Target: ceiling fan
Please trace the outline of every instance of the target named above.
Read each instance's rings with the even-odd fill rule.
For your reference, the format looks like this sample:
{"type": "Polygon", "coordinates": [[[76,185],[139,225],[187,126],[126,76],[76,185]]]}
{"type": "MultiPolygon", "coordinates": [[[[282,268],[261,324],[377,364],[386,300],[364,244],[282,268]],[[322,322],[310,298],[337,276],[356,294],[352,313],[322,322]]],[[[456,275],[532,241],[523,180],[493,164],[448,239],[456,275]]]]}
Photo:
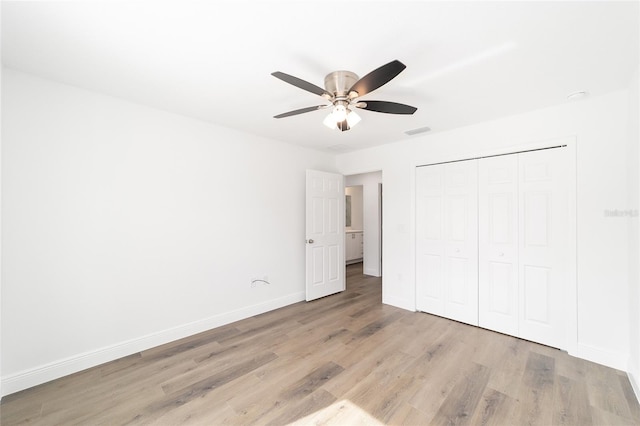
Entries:
{"type": "Polygon", "coordinates": [[[320,96],[331,103],[308,107],[287,112],[274,116],[274,118],[283,118],[318,110],[333,107],[331,112],[323,122],[327,127],[344,131],[348,130],[361,120],[352,108],[357,108],[377,112],[393,114],[412,114],[418,109],[408,105],[387,101],[359,100],[358,98],[367,94],[386,84],[407,67],[399,61],[395,60],[378,68],[359,79],[355,73],[348,71],[335,71],[327,75],[324,81],[325,89],[293,76],[278,71],[271,74],[275,77],[297,87],[320,96]]]}

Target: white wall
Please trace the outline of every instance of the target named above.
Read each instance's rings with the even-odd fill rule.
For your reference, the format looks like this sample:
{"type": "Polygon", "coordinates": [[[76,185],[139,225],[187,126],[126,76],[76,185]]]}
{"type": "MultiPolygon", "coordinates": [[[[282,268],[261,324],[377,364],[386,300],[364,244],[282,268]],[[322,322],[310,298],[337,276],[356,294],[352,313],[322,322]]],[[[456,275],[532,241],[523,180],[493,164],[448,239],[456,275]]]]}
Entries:
{"type": "Polygon", "coordinates": [[[360,185],[356,186],[345,186],[345,195],[351,195],[351,226],[345,228],[348,230],[363,230],[363,187],[360,185]]]}
{"type": "Polygon", "coordinates": [[[354,185],[361,185],[363,189],[363,212],[364,250],[363,273],[371,276],[380,277],[382,272],[381,256],[380,235],[381,224],[379,186],[382,182],[382,173],[379,171],[346,176],[345,181],[345,185],[349,186],[354,185]]]}
{"type": "Polygon", "coordinates": [[[4,69],[2,77],[2,344],[3,390],[5,394],[174,339],[304,299],[304,212],[305,168],[335,172],[334,156],[240,133],[214,125],[4,69]],[[268,275],[271,284],[250,288],[250,277],[268,275]]]}
{"type": "Polygon", "coordinates": [[[493,149],[502,149],[560,137],[575,135],[577,140],[577,264],[578,298],[577,305],[578,327],[577,346],[578,356],[626,370],[629,350],[629,326],[627,232],[626,220],[604,216],[604,210],[625,208],[627,204],[626,147],[627,141],[628,91],[618,91],[604,96],[591,98],[450,131],[418,136],[403,141],[361,151],[339,155],[337,161],[339,170],[344,174],[381,169],[384,177],[383,213],[385,226],[383,232],[383,302],[408,309],[415,309],[414,240],[414,170],[416,165],[458,158],[464,158],[493,149]]]}
{"type": "MultiPolygon", "coordinates": [[[[630,380],[639,400],[640,398],[640,223],[640,218],[637,216],[629,218],[629,301],[630,323],[630,355],[628,368],[630,380]]],[[[640,73],[637,69],[629,89],[629,133],[627,155],[629,167],[628,209],[637,212],[640,208],[640,109],[639,105],[640,91],[640,73]]]]}
{"type": "MultiPolygon", "coordinates": [[[[4,394],[3,392],[2,379],[3,375],[2,362],[2,289],[2,264],[1,260],[2,256],[2,212],[2,164],[2,133],[0,130],[0,401],[4,394]]],[[[2,86],[0,83],[0,129],[2,129],[2,101],[1,103],[2,95],[2,86]]],[[[2,81],[3,75],[3,68],[0,63],[0,82],[2,81]]],[[[1,12],[2,8],[0,4],[0,23],[1,21],[1,12]]],[[[0,46],[0,59],[2,57],[1,48],[0,46]]],[[[0,45],[2,47],[1,38],[0,40],[0,45]]]]}

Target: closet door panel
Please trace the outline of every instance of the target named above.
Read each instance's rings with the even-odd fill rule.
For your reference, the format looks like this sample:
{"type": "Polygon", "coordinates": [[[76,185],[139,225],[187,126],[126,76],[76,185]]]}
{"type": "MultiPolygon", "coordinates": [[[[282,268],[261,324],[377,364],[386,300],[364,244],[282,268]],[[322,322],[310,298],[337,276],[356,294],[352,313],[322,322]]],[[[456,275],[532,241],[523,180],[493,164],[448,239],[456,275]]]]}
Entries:
{"type": "Polygon", "coordinates": [[[520,302],[520,337],[562,349],[566,340],[564,334],[565,326],[563,306],[567,303],[565,296],[567,273],[567,258],[569,211],[566,170],[564,158],[566,151],[562,149],[549,149],[518,154],[519,160],[519,222],[521,239],[519,246],[519,271],[521,286],[520,302]]]}
{"type": "Polygon", "coordinates": [[[431,313],[474,325],[478,325],[477,294],[477,161],[474,160],[416,168],[416,302],[418,310],[431,313]]]}
{"type": "Polygon", "coordinates": [[[474,325],[478,325],[478,276],[477,271],[478,261],[477,170],[477,160],[471,160],[445,164],[445,204],[444,217],[446,233],[446,255],[447,259],[445,273],[445,314],[448,318],[474,325]]]}
{"type": "Polygon", "coordinates": [[[479,326],[511,335],[518,335],[518,181],[518,160],[516,155],[508,155],[479,160],[478,182],[479,194],[478,198],[479,232],[479,326]]]}
{"type": "Polygon", "coordinates": [[[444,271],[445,251],[444,194],[444,165],[439,165],[416,168],[416,306],[418,310],[444,316],[445,310],[444,271]]]}

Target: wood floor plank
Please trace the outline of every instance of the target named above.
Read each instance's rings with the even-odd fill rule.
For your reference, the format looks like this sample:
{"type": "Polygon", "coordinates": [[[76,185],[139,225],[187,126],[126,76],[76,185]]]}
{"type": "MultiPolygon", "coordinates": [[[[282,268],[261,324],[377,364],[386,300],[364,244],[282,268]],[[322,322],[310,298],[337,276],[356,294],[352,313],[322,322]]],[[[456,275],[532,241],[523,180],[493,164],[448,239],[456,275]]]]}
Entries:
{"type": "Polygon", "coordinates": [[[366,411],[372,416],[384,423],[388,421],[398,407],[411,395],[415,392],[416,378],[410,375],[403,374],[412,358],[408,355],[396,350],[385,357],[383,361],[379,363],[362,379],[355,384],[351,383],[351,388],[343,393],[343,397],[366,411]]]}
{"type": "Polygon", "coordinates": [[[206,345],[214,345],[219,346],[219,340],[223,339],[227,339],[236,335],[240,334],[240,330],[231,326],[224,326],[219,328],[205,332],[151,349],[145,351],[140,355],[147,362],[152,362],[158,359],[170,358],[178,354],[183,354],[188,351],[196,349],[206,345]]]}
{"type": "Polygon", "coordinates": [[[166,361],[157,365],[147,365],[139,370],[139,374],[129,373],[125,375],[112,375],[100,381],[101,386],[95,386],[87,385],[79,387],[78,392],[62,392],[53,394],[43,405],[42,418],[59,418],[64,419],[68,416],[74,415],[80,417],[88,412],[100,416],[105,412],[109,412],[116,406],[124,401],[131,401],[142,404],[149,402],[146,397],[150,395],[159,396],[163,394],[160,384],[169,376],[180,376],[193,369],[196,365],[190,358],[172,362],[166,361]],[[145,398],[139,398],[143,394],[145,398]]]}
{"type": "Polygon", "coordinates": [[[593,424],[586,387],[584,384],[562,376],[557,376],[557,380],[555,381],[553,403],[553,424],[562,425],[572,425],[577,424],[586,426],[593,424]]]}
{"type": "Polygon", "coordinates": [[[551,408],[553,404],[555,373],[555,362],[553,358],[530,351],[523,376],[519,396],[519,406],[516,412],[516,418],[514,419],[518,424],[541,425],[547,425],[552,424],[553,414],[551,408]]]}
{"type": "Polygon", "coordinates": [[[515,406],[515,401],[507,395],[487,387],[484,392],[476,408],[473,416],[469,423],[475,425],[500,426],[509,424],[508,420],[515,406]]]}
{"type": "Polygon", "coordinates": [[[562,351],[424,313],[411,312],[381,303],[380,278],[362,276],[362,264],[347,267],[347,291],[308,303],[297,303],[138,353],[3,398],[0,408],[1,425],[166,425],[183,424],[204,425],[327,424],[379,424],[581,425],[640,424],[640,408],[625,373],[572,357],[562,351]]]}
{"type": "Polygon", "coordinates": [[[602,425],[607,426],[611,425],[616,426],[636,426],[639,424],[637,419],[631,419],[624,417],[619,416],[609,411],[601,409],[597,407],[591,406],[591,414],[593,418],[593,425],[602,425]]]}
{"type": "Polygon", "coordinates": [[[518,399],[521,386],[521,381],[526,367],[529,351],[528,347],[530,343],[519,339],[507,340],[506,347],[496,348],[496,358],[497,364],[493,369],[488,385],[489,387],[498,391],[514,399],[518,399]]]}
{"type": "Polygon", "coordinates": [[[555,361],[553,358],[530,351],[522,381],[528,386],[537,389],[545,390],[554,384],[555,371],[555,361]]]}
{"type": "MultiPolygon", "coordinates": [[[[237,413],[228,402],[236,395],[250,391],[263,392],[267,390],[262,387],[260,379],[253,375],[249,374],[218,387],[200,398],[196,398],[181,406],[167,412],[155,419],[154,423],[162,425],[176,425],[191,424],[195,425],[248,424],[256,420],[247,416],[237,413]]],[[[114,424],[120,424],[117,417],[114,424]]]]}
{"type": "Polygon", "coordinates": [[[441,405],[452,390],[456,383],[464,378],[465,372],[475,365],[467,358],[465,344],[447,335],[443,335],[425,350],[424,354],[411,363],[407,372],[416,376],[422,383],[417,392],[408,401],[413,406],[427,414],[429,419],[433,418],[441,405]]]}
{"type": "MultiPolygon", "coordinates": [[[[426,417],[425,413],[417,409],[410,404],[404,401],[392,414],[387,423],[393,425],[422,425],[426,424],[426,417]]],[[[370,423],[360,423],[363,424],[370,424],[375,425],[382,424],[375,418],[371,418],[372,422],[370,423]]]]}
{"type": "Polygon", "coordinates": [[[201,398],[207,394],[212,390],[246,374],[251,372],[260,366],[276,359],[277,355],[271,352],[266,352],[242,361],[235,365],[215,373],[181,389],[177,390],[154,402],[138,413],[131,418],[129,423],[136,423],[142,421],[153,421],[175,408],[183,405],[197,398],[201,398]]]}
{"type": "Polygon", "coordinates": [[[590,372],[586,379],[586,385],[590,403],[592,406],[611,413],[618,417],[630,419],[632,415],[627,402],[625,393],[620,383],[616,370],[598,368],[598,364],[593,364],[589,366],[590,372]]]}
{"type": "Polygon", "coordinates": [[[3,404],[0,408],[0,417],[2,420],[1,424],[22,424],[33,423],[41,416],[42,410],[42,403],[38,402],[32,402],[25,404],[3,404]]]}
{"type": "Polygon", "coordinates": [[[344,368],[331,361],[315,369],[283,392],[281,396],[288,400],[306,396],[314,392],[326,382],[344,371],[344,368]]]}
{"type": "Polygon", "coordinates": [[[248,355],[238,346],[231,346],[229,347],[224,347],[193,359],[195,365],[181,374],[169,377],[160,384],[165,394],[171,394],[182,389],[184,389],[199,381],[204,377],[208,376],[211,371],[225,371],[229,370],[233,371],[235,366],[243,362],[253,360],[253,354],[248,355]]]}
{"type": "Polygon", "coordinates": [[[636,418],[640,418],[640,405],[636,397],[628,377],[626,373],[622,372],[619,372],[618,377],[619,382],[625,396],[626,401],[629,408],[630,418],[634,419],[636,418]]]}
{"type": "MultiPolygon", "coordinates": [[[[268,389],[268,396],[263,392],[255,392],[245,395],[240,395],[229,398],[228,402],[242,417],[247,422],[251,424],[254,420],[285,416],[282,412],[282,407],[290,407],[296,402],[304,399],[313,394],[320,395],[318,391],[321,386],[341,373],[344,369],[332,361],[319,366],[296,380],[299,375],[299,371],[288,374],[272,375],[268,377],[257,375],[262,382],[260,386],[264,389],[268,389]]],[[[306,401],[317,401],[314,397],[306,401]]],[[[303,364],[299,364],[298,370],[302,369],[303,364]]],[[[332,395],[330,399],[332,403],[335,399],[332,395]]],[[[281,370],[276,366],[275,370],[281,370]]],[[[304,413],[305,416],[311,413],[304,413]]]]}
{"type": "MultiPolygon", "coordinates": [[[[322,408],[307,416],[299,419],[290,423],[289,426],[306,426],[311,425],[342,426],[354,425],[371,426],[380,426],[384,424],[361,408],[347,400],[341,400],[335,402],[327,407],[322,408]]],[[[394,421],[389,424],[421,425],[421,422],[402,421],[394,421]]],[[[402,413],[407,414],[401,418],[410,420],[409,413],[402,413]]]]}
{"type": "Polygon", "coordinates": [[[477,406],[483,394],[489,378],[490,372],[488,368],[479,364],[475,364],[469,373],[453,387],[432,421],[433,425],[465,425],[470,423],[477,406]]]}
{"type": "Polygon", "coordinates": [[[323,389],[319,389],[306,396],[298,402],[294,402],[290,407],[285,408],[283,407],[277,411],[278,414],[274,419],[269,416],[259,419],[258,423],[273,426],[286,425],[326,408],[336,401],[336,397],[323,389]]]}
{"type": "Polygon", "coordinates": [[[164,395],[160,387],[141,387],[135,392],[127,392],[126,396],[122,395],[104,394],[101,401],[97,402],[95,400],[78,402],[74,405],[66,405],[61,409],[46,414],[41,417],[40,421],[33,424],[46,426],[53,425],[66,425],[70,424],[81,425],[103,425],[124,424],[131,415],[132,412],[137,412],[146,406],[163,397],[164,395]]]}
{"type": "Polygon", "coordinates": [[[442,335],[449,335],[448,329],[451,323],[441,318],[426,314],[414,316],[412,322],[408,323],[405,316],[399,321],[403,328],[403,336],[405,336],[405,340],[402,345],[398,349],[406,353],[417,357],[422,355],[435,341],[440,339],[442,335]]]}
{"type": "Polygon", "coordinates": [[[286,402],[281,400],[279,396],[281,391],[289,382],[284,378],[285,383],[280,382],[275,386],[268,382],[262,381],[256,376],[252,377],[259,380],[258,384],[244,389],[240,392],[233,393],[225,396],[226,403],[233,409],[236,414],[236,424],[256,424],[261,419],[283,406],[287,406],[286,402]]]}

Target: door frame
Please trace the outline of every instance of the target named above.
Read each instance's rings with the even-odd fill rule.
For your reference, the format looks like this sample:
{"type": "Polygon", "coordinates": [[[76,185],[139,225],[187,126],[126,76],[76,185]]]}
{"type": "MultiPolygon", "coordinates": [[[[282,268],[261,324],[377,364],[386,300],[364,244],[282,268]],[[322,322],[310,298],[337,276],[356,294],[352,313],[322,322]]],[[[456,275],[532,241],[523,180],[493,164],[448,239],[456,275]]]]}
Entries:
{"type": "MultiPolygon", "coordinates": [[[[365,252],[363,256],[363,274],[376,277],[382,277],[382,289],[384,293],[384,280],[382,272],[383,266],[383,254],[384,246],[382,241],[383,237],[383,226],[382,222],[383,212],[383,203],[381,189],[384,182],[384,173],[382,169],[378,168],[376,169],[359,172],[360,171],[344,173],[345,181],[345,188],[347,185],[347,181],[350,177],[354,176],[380,173],[380,181],[376,185],[375,191],[377,200],[376,210],[370,209],[368,211],[366,205],[363,205],[363,226],[365,245],[365,252]],[[370,253],[367,256],[367,247],[371,248],[371,234],[378,233],[377,243],[375,247],[378,252],[375,262],[370,253]],[[375,230],[366,224],[375,217],[376,221],[375,230]],[[365,268],[366,265],[370,265],[375,264],[375,270],[365,268]]],[[[356,182],[348,186],[363,186],[363,204],[365,204],[365,197],[368,192],[365,186],[364,182],[356,182]]],[[[367,187],[372,193],[373,191],[371,187],[367,187]]]]}
{"type": "Polygon", "coordinates": [[[568,194],[569,214],[568,247],[569,251],[568,255],[567,280],[565,291],[565,300],[575,302],[566,304],[564,323],[565,323],[565,343],[563,349],[572,355],[578,356],[577,287],[577,218],[576,203],[577,181],[577,146],[576,135],[545,140],[525,143],[490,149],[432,156],[428,163],[420,162],[415,162],[411,164],[413,172],[411,176],[411,223],[410,235],[412,247],[410,262],[413,266],[414,288],[414,304],[413,309],[417,311],[415,303],[416,299],[415,291],[417,287],[416,274],[417,261],[416,240],[416,167],[448,162],[460,161],[492,156],[514,154],[520,152],[552,148],[560,146],[567,150],[567,185],[570,189],[568,194]]]}

